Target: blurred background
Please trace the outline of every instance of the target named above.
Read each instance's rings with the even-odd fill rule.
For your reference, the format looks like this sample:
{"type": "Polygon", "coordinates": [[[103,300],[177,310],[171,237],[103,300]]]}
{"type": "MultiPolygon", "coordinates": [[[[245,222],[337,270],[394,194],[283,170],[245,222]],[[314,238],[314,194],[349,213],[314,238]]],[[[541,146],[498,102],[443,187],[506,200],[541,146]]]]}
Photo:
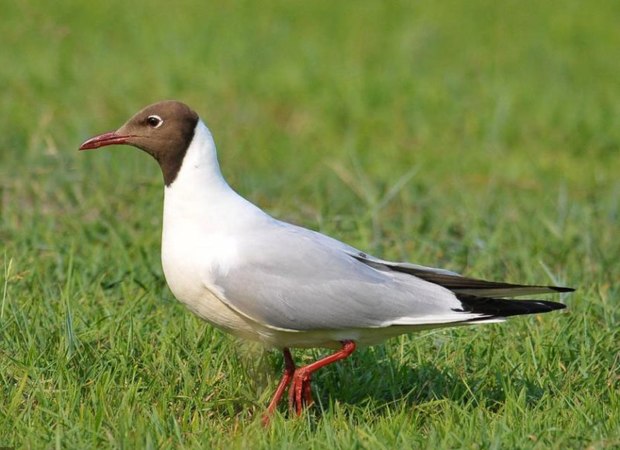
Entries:
{"type": "MultiPolygon", "coordinates": [[[[203,326],[175,303],[164,285],[159,261],[162,185],[158,165],[143,153],[125,146],[78,154],[78,145],[89,136],[117,128],[142,106],[164,99],[179,99],[191,105],[213,131],[224,175],[235,189],[277,217],[319,230],[380,256],[449,268],[481,277],[538,283],[563,283],[581,288],[570,300],[572,314],[588,314],[580,324],[589,330],[617,330],[620,191],[620,3],[616,1],[423,1],[162,1],[106,2],[0,0],[0,259],[4,336],[15,340],[0,352],[44,353],[90,345],[113,336],[123,313],[142,321],[145,340],[155,339],[180,317],[200,334],[203,326]]],[[[608,333],[607,361],[603,356],[600,371],[613,389],[619,382],[609,374],[619,363],[610,350],[614,338],[608,333]]],[[[7,366],[6,396],[19,376],[16,366],[7,366]]]]}
{"type": "Polygon", "coordinates": [[[97,4],[63,1],[47,6],[34,1],[4,2],[2,6],[1,99],[0,168],[2,177],[4,226],[14,220],[47,219],[56,207],[84,215],[82,197],[102,192],[116,196],[132,195],[132,207],[144,208],[159,190],[156,164],[136,152],[121,148],[86,156],[75,151],[80,142],[94,133],[116,128],[142,106],[165,98],[179,99],[191,105],[211,128],[218,145],[225,175],[239,191],[284,217],[320,227],[320,219],[362,215],[400,180],[407,185],[416,214],[394,217],[403,233],[423,226],[418,220],[447,195],[453,202],[480,205],[478,197],[485,192],[505,189],[518,215],[538,208],[540,199],[588,202],[588,195],[616,192],[609,201],[618,201],[619,104],[619,29],[614,25],[620,14],[617,2],[439,2],[306,2],[302,5],[286,1],[190,2],[103,2],[97,4]],[[133,198],[134,189],[146,189],[144,197],[133,198]]]}
{"type": "MultiPolygon", "coordinates": [[[[307,2],[303,5],[287,2],[137,2],[129,6],[113,1],[91,6],[65,0],[48,7],[35,1],[3,2],[1,71],[3,124],[0,138],[3,178],[27,178],[38,171],[63,171],[49,178],[83,177],[85,167],[91,183],[78,183],[82,189],[107,181],[95,173],[106,167],[116,173],[112,180],[152,180],[157,169],[140,155],[121,150],[95,156],[78,154],[73,150],[86,136],[116,127],[145,104],[172,97],[191,104],[212,129],[220,149],[224,170],[231,182],[249,196],[290,197],[312,203],[317,184],[335,190],[328,179],[352,169],[351,158],[374,182],[396,180],[416,164],[430,180],[425,185],[430,191],[492,183],[513,182],[526,190],[541,189],[549,176],[563,183],[613,185],[606,175],[617,169],[619,133],[618,45],[620,32],[614,24],[619,15],[617,2],[474,2],[449,1],[434,5],[417,2],[307,2]]],[[[337,196],[354,200],[346,193],[337,196]]]]}

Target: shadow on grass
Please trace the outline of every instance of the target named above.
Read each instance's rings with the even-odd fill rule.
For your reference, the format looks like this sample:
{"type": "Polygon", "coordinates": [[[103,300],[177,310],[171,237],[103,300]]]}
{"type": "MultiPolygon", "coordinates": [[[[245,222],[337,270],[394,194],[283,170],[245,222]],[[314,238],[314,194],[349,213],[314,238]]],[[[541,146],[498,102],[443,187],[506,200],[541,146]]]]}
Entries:
{"type": "MultiPolygon", "coordinates": [[[[440,402],[447,402],[467,408],[483,408],[491,412],[501,410],[509,398],[524,398],[526,408],[534,408],[545,394],[545,388],[536,381],[511,373],[500,373],[497,368],[481,365],[467,369],[457,367],[440,367],[431,363],[426,363],[413,365],[402,364],[387,357],[375,358],[375,352],[364,350],[347,361],[321,369],[313,377],[313,394],[316,404],[314,413],[320,416],[331,408],[335,402],[363,408],[370,408],[378,416],[389,415],[391,410],[400,409],[404,406],[423,410],[428,406],[433,406],[440,402]]],[[[274,367],[280,367],[274,362],[274,367]]]]}
{"type": "MultiPolygon", "coordinates": [[[[380,346],[356,352],[351,358],[323,368],[315,373],[312,382],[313,397],[316,404],[307,411],[311,417],[320,418],[338,404],[350,406],[349,411],[371,409],[373,417],[379,419],[393,415],[395,411],[409,410],[425,415],[438,413],[438,403],[450,404],[465,409],[484,409],[490,412],[501,411],[509,400],[518,398],[521,406],[534,409],[546,392],[545,387],[533,380],[519,375],[518,367],[511,373],[501,372],[499,367],[485,362],[478,358],[466,368],[447,363],[443,367],[429,362],[420,364],[402,362],[395,357],[390,357],[391,352],[380,346]]],[[[199,395],[179,398],[175,409],[197,408],[211,417],[217,417],[224,422],[232,419],[235,423],[262,415],[281,375],[283,363],[281,355],[276,352],[263,353],[260,349],[245,348],[229,355],[231,366],[239,368],[244,375],[237,378],[232,391],[228,372],[224,370],[222,380],[204,380],[209,384],[207,406],[199,395]],[[257,396],[257,389],[263,391],[266,395],[257,396]]],[[[322,357],[326,353],[319,350],[307,352],[295,351],[298,367],[322,357]]],[[[278,409],[291,419],[292,413],[286,411],[286,395],[278,409]]],[[[204,370],[200,358],[190,372],[204,370]]],[[[199,391],[204,386],[199,382],[196,387],[199,391]]],[[[368,414],[361,414],[360,419],[367,418],[368,414]]]]}

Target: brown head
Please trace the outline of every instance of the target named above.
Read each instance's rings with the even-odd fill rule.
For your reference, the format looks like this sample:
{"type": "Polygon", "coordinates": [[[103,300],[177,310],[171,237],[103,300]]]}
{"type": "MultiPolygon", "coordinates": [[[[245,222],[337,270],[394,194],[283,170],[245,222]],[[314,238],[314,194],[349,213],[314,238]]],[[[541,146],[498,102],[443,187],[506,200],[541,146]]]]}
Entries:
{"type": "Polygon", "coordinates": [[[199,119],[198,115],[186,105],[177,101],[163,101],[148,106],[137,113],[116,131],[105,133],[91,138],[80,145],[80,150],[94,149],[105,146],[119,144],[130,145],[141,149],[153,156],[158,162],[162,171],[165,183],[168,187],[176,178],[186,152],[193,138],[195,129],[199,119]]]}

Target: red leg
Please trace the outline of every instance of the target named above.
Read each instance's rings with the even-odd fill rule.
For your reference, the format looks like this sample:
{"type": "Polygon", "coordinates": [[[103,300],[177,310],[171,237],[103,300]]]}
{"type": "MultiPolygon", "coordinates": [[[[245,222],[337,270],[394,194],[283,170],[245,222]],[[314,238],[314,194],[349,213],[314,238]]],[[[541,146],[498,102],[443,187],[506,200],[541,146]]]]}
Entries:
{"type": "Polygon", "coordinates": [[[275,411],[287,386],[289,385],[296,369],[295,364],[289,349],[284,347],[283,352],[285,365],[283,374],[272,399],[267,409],[262,418],[263,425],[267,426],[269,423],[270,417],[275,411]]]}
{"type": "Polygon", "coordinates": [[[303,400],[306,406],[311,406],[314,402],[312,397],[311,382],[311,376],[310,376],[307,382],[303,384],[303,400]]]}
{"type": "Polygon", "coordinates": [[[355,341],[346,340],[342,342],[342,349],[328,356],[306,366],[296,369],[293,375],[293,381],[289,391],[289,405],[292,410],[294,408],[297,415],[301,415],[304,399],[307,404],[312,403],[311,390],[310,386],[312,373],[325,366],[340,360],[346,358],[352,354],[356,347],[355,341]]]}

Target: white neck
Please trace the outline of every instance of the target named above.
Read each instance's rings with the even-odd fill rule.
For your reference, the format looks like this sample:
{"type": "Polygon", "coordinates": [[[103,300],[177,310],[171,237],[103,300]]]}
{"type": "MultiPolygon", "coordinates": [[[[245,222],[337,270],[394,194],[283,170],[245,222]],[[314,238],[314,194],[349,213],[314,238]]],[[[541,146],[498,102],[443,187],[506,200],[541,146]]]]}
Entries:
{"type": "Polygon", "coordinates": [[[208,192],[213,194],[218,191],[223,191],[230,190],[230,188],[222,176],[217,158],[216,146],[209,130],[200,119],[195,127],[194,136],[185,155],[180,169],[175,180],[170,185],[166,187],[166,196],[170,192],[186,191],[193,192],[191,191],[201,192],[201,187],[204,186],[208,192]]]}
{"type": "Polygon", "coordinates": [[[210,132],[200,119],[196,126],[194,136],[184,158],[176,178],[169,186],[165,187],[164,204],[164,234],[171,228],[198,228],[203,233],[220,232],[243,226],[253,226],[257,220],[271,219],[267,214],[237,194],[227,183],[221,174],[214,142],[210,132]]]}

